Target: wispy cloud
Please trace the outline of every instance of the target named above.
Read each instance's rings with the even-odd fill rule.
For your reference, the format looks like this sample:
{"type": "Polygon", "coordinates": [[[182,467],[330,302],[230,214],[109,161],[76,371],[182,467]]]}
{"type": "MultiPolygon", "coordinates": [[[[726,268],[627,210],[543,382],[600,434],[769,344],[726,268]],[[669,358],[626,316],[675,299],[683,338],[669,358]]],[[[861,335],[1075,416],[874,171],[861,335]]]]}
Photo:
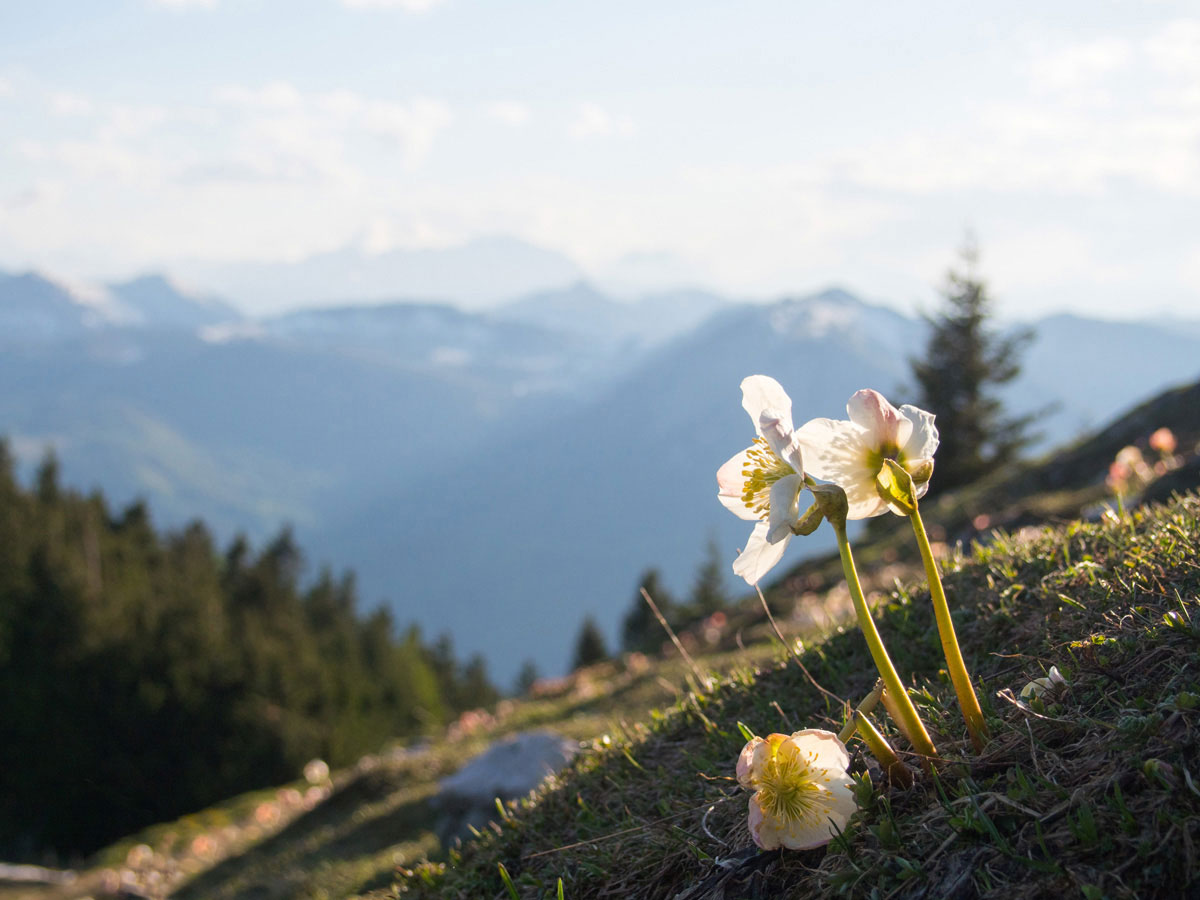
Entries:
{"type": "Polygon", "coordinates": [[[1036,86],[1062,90],[1083,87],[1128,67],[1134,58],[1134,48],[1129,40],[1119,37],[1103,37],[1089,42],[1071,45],[1038,55],[1029,64],[1029,75],[1036,86]]]}
{"type": "Polygon", "coordinates": [[[1200,161],[1194,150],[1200,142],[1200,22],[1177,22],[1141,40],[1110,37],[1034,51],[1020,69],[1027,79],[1023,90],[1010,97],[978,104],[972,116],[930,129],[917,128],[833,155],[825,161],[830,169],[865,187],[914,194],[959,191],[1051,191],[1058,195],[1095,195],[1117,180],[1125,180],[1161,190],[1200,196],[1200,161]]]}
{"type": "Polygon", "coordinates": [[[531,118],[531,112],[527,105],[513,101],[502,101],[491,104],[487,110],[488,116],[506,126],[517,127],[527,124],[531,118]]]}
{"type": "Polygon", "coordinates": [[[437,137],[454,119],[449,106],[438,100],[420,97],[407,102],[376,99],[348,90],[304,93],[284,81],[254,88],[236,85],[219,89],[216,100],[233,112],[238,133],[237,142],[245,149],[254,149],[258,155],[274,156],[281,160],[306,160],[314,171],[337,177],[353,168],[350,157],[381,150],[409,170],[419,167],[429,155],[437,137]]]}
{"type": "Polygon", "coordinates": [[[218,0],[145,0],[151,8],[157,8],[175,10],[179,11],[189,9],[210,9],[215,8],[218,4],[218,0]]]}
{"type": "Polygon", "coordinates": [[[341,4],[347,8],[357,10],[385,10],[396,9],[411,13],[425,13],[446,0],[340,0],[341,4]]]}
{"type": "Polygon", "coordinates": [[[83,116],[91,114],[95,108],[89,98],[76,93],[64,91],[54,91],[49,98],[50,109],[55,115],[64,116],[83,116]]]}
{"type": "Polygon", "coordinates": [[[579,139],[617,137],[629,137],[636,131],[633,121],[627,116],[613,114],[596,103],[584,103],[579,106],[574,119],[569,127],[569,132],[572,137],[579,139]]]}

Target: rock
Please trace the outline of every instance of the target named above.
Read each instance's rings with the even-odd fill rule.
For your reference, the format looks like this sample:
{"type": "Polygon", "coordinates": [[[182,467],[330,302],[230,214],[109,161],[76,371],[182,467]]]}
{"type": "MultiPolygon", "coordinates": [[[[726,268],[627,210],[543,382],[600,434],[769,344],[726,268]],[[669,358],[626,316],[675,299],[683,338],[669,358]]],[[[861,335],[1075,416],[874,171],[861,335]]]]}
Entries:
{"type": "Polygon", "coordinates": [[[546,729],[520,733],[495,743],[452,775],[442,780],[433,803],[438,814],[437,833],[444,843],[469,835],[469,825],[479,828],[497,817],[496,798],[505,801],[523,797],[535,788],[549,775],[558,771],[578,753],[578,744],[546,729]]]}

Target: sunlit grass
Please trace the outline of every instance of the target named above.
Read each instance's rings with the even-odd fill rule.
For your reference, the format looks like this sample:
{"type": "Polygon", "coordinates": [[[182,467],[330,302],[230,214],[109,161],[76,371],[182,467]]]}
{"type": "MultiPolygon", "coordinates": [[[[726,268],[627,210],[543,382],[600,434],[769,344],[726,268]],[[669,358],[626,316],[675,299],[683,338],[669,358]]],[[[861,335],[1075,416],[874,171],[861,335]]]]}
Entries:
{"type": "MultiPolygon", "coordinates": [[[[880,612],[902,670],[916,673],[915,697],[950,767],[907,792],[887,793],[876,772],[847,835],[829,848],[739,864],[738,852],[748,847],[743,796],[731,796],[732,764],[743,741],[737,722],[761,732],[837,723],[841,712],[787,663],[725,679],[712,694],[692,693],[579,759],[567,774],[451,859],[448,867],[419,868],[400,882],[417,896],[460,898],[498,895],[497,863],[504,863],[521,897],[550,897],[562,877],[567,897],[701,897],[723,877],[732,897],[758,879],[766,896],[944,896],[990,894],[1019,898],[1053,896],[1176,897],[1197,886],[1192,832],[1200,810],[1200,668],[1200,566],[1196,565],[1200,502],[1194,496],[1165,509],[1137,512],[1132,518],[996,536],[991,544],[947,565],[945,584],[993,738],[982,755],[973,754],[940,657],[926,597],[897,590],[880,612]],[[1052,666],[1062,669],[1070,687],[1035,706],[1016,697],[1020,687],[1052,666]],[[717,856],[735,863],[714,868],[717,856]]],[[[805,661],[817,680],[864,694],[873,675],[859,635],[847,632],[808,650],[805,661]]],[[[860,755],[858,771],[872,773],[872,762],[860,755]]]]}

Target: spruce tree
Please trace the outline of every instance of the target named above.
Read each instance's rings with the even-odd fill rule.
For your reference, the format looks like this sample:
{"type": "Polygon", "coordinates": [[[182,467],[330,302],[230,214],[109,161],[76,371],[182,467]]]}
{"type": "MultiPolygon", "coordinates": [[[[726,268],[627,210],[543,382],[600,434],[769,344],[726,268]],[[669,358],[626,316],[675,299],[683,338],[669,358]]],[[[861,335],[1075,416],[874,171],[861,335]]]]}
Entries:
{"type": "Polygon", "coordinates": [[[665,618],[674,625],[679,615],[677,603],[662,585],[658,570],[652,568],[643,573],[629,609],[622,622],[621,643],[625,652],[657,653],[667,636],[642,596],[642,590],[649,594],[665,618]]]}
{"type": "Polygon", "coordinates": [[[728,566],[722,559],[716,540],[710,537],[707,545],[705,558],[697,571],[696,579],[691,592],[688,610],[690,617],[698,619],[707,617],[727,606],[729,599],[725,584],[724,572],[728,566]]]}
{"type": "Polygon", "coordinates": [[[573,661],[571,669],[576,669],[594,664],[608,659],[610,655],[602,632],[593,618],[589,615],[584,621],[577,639],[573,661]]]}
{"type": "Polygon", "coordinates": [[[515,691],[517,695],[522,696],[528,695],[533,686],[540,678],[540,674],[536,663],[531,659],[526,659],[523,663],[516,678],[515,685],[515,691]]]}
{"type": "Polygon", "coordinates": [[[934,487],[944,489],[967,484],[995,467],[1013,460],[1032,438],[1028,430],[1034,416],[1008,417],[995,389],[1012,381],[1020,372],[1020,356],[1033,334],[1025,329],[1002,335],[991,326],[992,301],[985,283],[978,274],[978,249],[969,237],[961,252],[961,267],[949,270],[943,291],[944,307],[935,315],[925,317],[931,329],[924,358],[909,360],[919,391],[918,406],[935,414],[940,440],[936,458],[934,487]]]}

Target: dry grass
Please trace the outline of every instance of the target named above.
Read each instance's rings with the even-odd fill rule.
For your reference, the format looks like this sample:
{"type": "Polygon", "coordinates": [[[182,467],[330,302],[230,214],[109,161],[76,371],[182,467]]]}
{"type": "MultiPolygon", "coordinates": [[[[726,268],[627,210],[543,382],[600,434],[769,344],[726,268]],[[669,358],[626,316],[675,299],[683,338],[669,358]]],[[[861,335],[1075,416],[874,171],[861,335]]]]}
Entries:
{"type": "MultiPolygon", "coordinates": [[[[947,573],[946,584],[970,666],[978,681],[993,738],[983,756],[973,757],[943,672],[925,593],[896,591],[880,614],[881,629],[902,670],[913,673],[916,700],[946,761],[937,777],[926,776],[909,792],[888,792],[871,760],[857,756],[861,807],[844,838],[826,849],[786,854],[755,854],[744,825],[746,799],[731,784],[732,764],[742,743],[738,721],[759,732],[841,723],[839,711],[790,666],[736,673],[710,695],[687,694],[667,712],[610,740],[448,862],[413,868],[390,892],[442,898],[507,897],[496,864],[510,871],[520,897],[552,897],[561,877],[567,898],[666,898],[820,896],[936,898],[1081,896],[1087,898],[1175,898],[1200,892],[1195,854],[1200,835],[1200,627],[1199,500],[1192,496],[1167,508],[1137,513],[1132,519],[1001,536],[947,573]],[[1032,706],[1017,699],[1020,687],[1055,664],[1068,676],[1069,688],[1032,706]]],[[[859,698],[873,679],[864,644],[855,632],[835,635],[805,655],[807,666],[823,685],[859,698]]]]}

